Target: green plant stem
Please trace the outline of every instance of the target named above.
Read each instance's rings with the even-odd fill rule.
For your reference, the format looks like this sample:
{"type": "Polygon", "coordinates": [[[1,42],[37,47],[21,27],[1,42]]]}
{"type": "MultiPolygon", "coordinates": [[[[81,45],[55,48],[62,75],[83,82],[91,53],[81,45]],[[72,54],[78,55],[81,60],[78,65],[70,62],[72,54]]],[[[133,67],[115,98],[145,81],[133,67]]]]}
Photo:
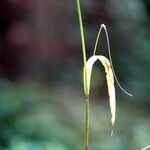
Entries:
{"type": "Polygon", "coordinates": [[[89,96],[86,96],[85,101],[85,105],[86,115],[85,122],[86,120],[85,125],[85,150],[88,150],[89,140],[89,96]]]}
{"type": "Polygon", "coordinates": [[[83,25],[81,11],[80,4],[80,0],[76,0],[78,15],[80,30],[81,37],[82,47],[83,57],[84,67],[86,64],[86,50],[85,41],[84,34],[83,25]]]}
{"type": "MultiPolygon", "coordinates": [[[[84,69],[86,66],[86,52],[85,39],[83,26],[82,17],[81,13],[80,0],[76,0],[77,9],[79,22],[80,30],[81,39],[82,45],[82,49],[83,57],[84,69]]],[[[88,97],[87,93],[85,93],[85,150],[88,150],[89,136],[89,95],[88,97]]],[[[85,81],[87,81],[87,77],[86,68],[85,71],[85,81]]],[[[87,82],[85,82],[86,84],[84,85],[86,90],[87,88],[87,82]]]]}

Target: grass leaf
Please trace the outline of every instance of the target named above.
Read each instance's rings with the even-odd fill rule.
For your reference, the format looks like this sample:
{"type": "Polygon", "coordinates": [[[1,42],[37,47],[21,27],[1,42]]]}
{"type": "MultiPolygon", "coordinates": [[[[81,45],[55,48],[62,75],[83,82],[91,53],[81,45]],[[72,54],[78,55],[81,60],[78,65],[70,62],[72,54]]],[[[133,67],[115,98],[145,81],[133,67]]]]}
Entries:
{"type": "Polygon", "coordinates": [[[145,147],[140,150],[145,150],[150,149],[150,145],[149,145],[145,147]]]}
{"type": "Polygon", "coordinates": [[[115,90],[114,81],[114,77],[110,62],[107,58],[101,55],[95,55],[91,57],[90,57],[86,63],[86,66],[84,68],[84,89],[85,95],[89,95],[90,92],[91,78],[92,71],[93,65],[97,60],[101,60],[100,61],[104,67],[105,69],[107,84],[108,88],[109,100],[110,105],[111,119],[112,126],[114,126],[115,121],[116,107],[115,90]],[[86,73],[86,79],[85,76],[85,71],[86,73]]]}

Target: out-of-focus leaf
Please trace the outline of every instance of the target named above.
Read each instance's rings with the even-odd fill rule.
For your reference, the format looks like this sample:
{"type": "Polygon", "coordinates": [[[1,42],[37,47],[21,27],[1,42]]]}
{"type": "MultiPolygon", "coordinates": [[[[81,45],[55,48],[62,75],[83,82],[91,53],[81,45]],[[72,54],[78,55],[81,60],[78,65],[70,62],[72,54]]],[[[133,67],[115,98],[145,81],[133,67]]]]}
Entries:
{"type": "Polygon", "coordinates": [[[150,145],[149,145],[145,147],[140,150],[145,150],[150,149],[150,145]]]}
{"type": "Polygon", "coordinates": [[[114,78],[113,73],[111,67],[111,65],[109,61],[106,57],[99,55],[95,55],[91,57],[90,57],[86,63],[86,66],[84,68],[84,89],[85,95],[89,95],[90,90],[91,76],[93,65],[96,62],[94,61],[100,60],[100,61],[104,67],[105,69],[107,82],[109,98],[110,107],[111,115],[111,120],[112,126],[114,125],[115,121],[116,105],[115,95],[114,78]]]}

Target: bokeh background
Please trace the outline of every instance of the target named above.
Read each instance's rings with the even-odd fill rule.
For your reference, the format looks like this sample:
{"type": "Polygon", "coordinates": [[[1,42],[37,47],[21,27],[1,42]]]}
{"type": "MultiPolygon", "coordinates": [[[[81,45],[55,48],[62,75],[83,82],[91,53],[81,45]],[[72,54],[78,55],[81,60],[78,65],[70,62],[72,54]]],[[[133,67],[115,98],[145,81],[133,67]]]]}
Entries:
{"type": "MultiPolygon", "coordinates": [[[[83,150],[84,136],[84,100],[82,80],[82,70],[83,66],[81,44],[75,0],[0,0],[0,150],[79,150],[83,150]]],[[[99,63],[95,64],[92,77],[91,99],[90,104],[91,108],[90,121],[90,149],[95,150],[139,150],[143,147],[150,144],[150,47],[150,0],[81,0],[82,12],[83,16],[86,40],[87,52],[88,58],[92,52],[99,27],[102,23],[106,24],[109,33],[113,63],[118,78],[123,87],[132,93],[133,97],[126,96],[116,85],[117,109],[117,115],[116,119],[115,132],[113,137],[110,136],[111,129],[108,97],[104,69],[99,63]]],[[[97,54],[108,56],[105,34],[103,32],[99,44],[97,54]]]]}

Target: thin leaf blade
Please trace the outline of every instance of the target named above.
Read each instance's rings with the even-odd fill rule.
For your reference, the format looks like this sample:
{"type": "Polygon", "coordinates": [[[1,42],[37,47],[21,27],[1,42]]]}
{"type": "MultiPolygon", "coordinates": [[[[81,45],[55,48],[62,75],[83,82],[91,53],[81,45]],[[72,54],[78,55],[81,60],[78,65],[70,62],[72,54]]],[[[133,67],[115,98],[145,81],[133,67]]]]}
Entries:
{"type": "MultiPolygon", "coordinates": [[[[116,103],[115,92],[114,79],[113,70],[112,72],[110,61],[105,57],[101,55],[95,55],[91,57],[90,57],[86,63],[85,67],[84,68],[84,91],[86,95],[89,95],[90,91],[91,79],[92,71],[94,63],[98,60],[100,60],[100,61],[104,67],[105,69],[107,83],[109,98],[110,108],[111,116],[111,120],[112,126],[114,126],[116,113],[116,103]],[[85,72],[86,74],[86,79],[85,76],[85,72]]],[[[113,130],[112,133],[113,135],[113,130]]]]}

